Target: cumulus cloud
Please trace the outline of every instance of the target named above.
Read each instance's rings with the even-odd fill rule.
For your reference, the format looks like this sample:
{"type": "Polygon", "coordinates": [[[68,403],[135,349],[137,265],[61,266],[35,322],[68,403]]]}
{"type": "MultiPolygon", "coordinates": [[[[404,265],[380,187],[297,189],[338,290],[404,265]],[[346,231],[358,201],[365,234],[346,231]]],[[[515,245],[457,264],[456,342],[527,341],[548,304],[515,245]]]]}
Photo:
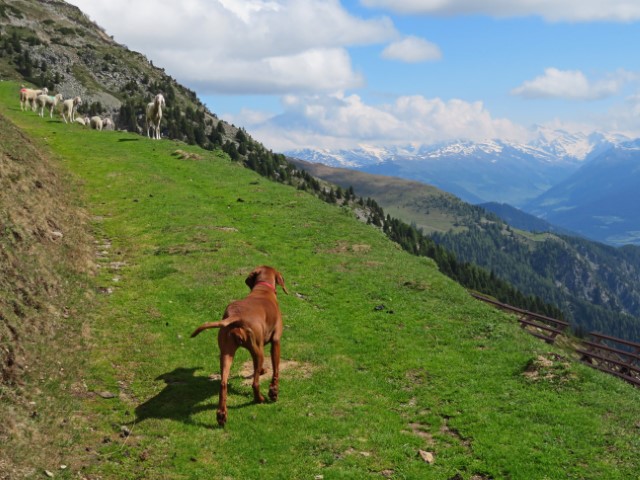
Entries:
{"type": "MultiPolygon", "coordinates": [[[[291,92],[328,91],[336,89],[356,88],[362,85],[364,81],[361,75],[353,70],[350,57],[345,49],[335,48],[333,49],[313,49],[290,55],[276,56],[250,60],[241,58],[229,58],[224,60],[224,68],[220,67],[219,59],[204,56],[200,59],[192,57],[183,58],[180,64],[180,75],[188,78],[188,84],[202,94],[215,93],[240,94],[285,94],[291,92]],[[210,72],[215,71],[215,76],[210,72]]],[[[168,63],[179,53],[161,52],[159,57],[164,58],[163,65],[168,63]]]]}
{"type": "Polygon", "coordinates": [[[245,111],[245,116],[232,119],[250,127],[252,134],[271,148],[282,151],[305,147],[324,148],[349,148],[362,144],[391,145],[426,144],[449,139],[465,138],[475,140],[483,140],[489,138],[500,138],[523,142],[530,135],[526,129],[506,119],[494,118],[481,102],[469,102],[455,99],[447,101],[437,98],[430,99],[419,95],[398,97],[393,103],[381,105],[369,105],[358,95],[332,94],[334,95],[286,96],[283,105],[285,112],[260,123],[246,124],[255,115],[245,111]]]}
{"type": "Polygon", "coordinates": [[[439,60],[442,56],[441,52],[438,46],[428,41],[418,37],[413,36],[409,36],[392,43],[384,49],[381,55],[384,59],[395,60],[410,63],[416,63],[428,61],[439,60]]]}
{"type": "Polygon", "coordinates": [[[486,0],[482,1],[458,0],[361,0],[362,4],[368,7],[382,8],[401,13],[408,14],[472,15],[479,14],[502,18],[504,17],[539,16],[549,21],[587,22],[592,21],[611,21],[628,22],[640,19],[640,3],[635,0],[580,0],[486,0]]]}
{"type": "Polygon", "coordinates": [[[609,97],[618,93],[626,83],[635,79],[637,75],[630,72],[620,71],[610,74],[606,78],[595,81],[589,81],[582,71],[576,70],[560,70],[556,68],[547,68],[543,75],[537,77],[532,80],[526,81],[520,86],[512,90],[511,94],[529,98],[558,98],[580,100],[594,100],[609,97]]]}
{"type": "Polygon", "coordinates": [[[344,9],[338,0],[315,1],[307,0],[188,0],[177,2],[170,0],[111,0],[104,2],[89,0],[70,0],[114,36],[115,40],[144,53],[155,63],[182,82],[199,89],[199,93],[266,93],[331,91],[361,86],[362,76],[354,70],[346,47],[384,43],[396,38],[398,34],[390,19],[384,17],[365,19],[353,15],[344,9]]]}

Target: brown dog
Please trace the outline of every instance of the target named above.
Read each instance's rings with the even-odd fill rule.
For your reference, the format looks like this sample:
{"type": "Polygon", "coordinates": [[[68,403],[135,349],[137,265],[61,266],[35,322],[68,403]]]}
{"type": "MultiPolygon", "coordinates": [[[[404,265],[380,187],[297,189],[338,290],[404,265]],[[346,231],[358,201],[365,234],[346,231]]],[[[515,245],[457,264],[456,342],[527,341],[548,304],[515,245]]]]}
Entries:
{"type": "Polygon", "coordinates": [[[251,354],[254,366],[253,386],[254,400],[258,403],[264,402],[264,398],[259,392],[259,376],[264,373],[263,365],[264,359],[264,344],[271,343],[271,356],[273,375],[269,390],[269,396],[272,401],[276,401],[278,393],[280,350],[280,341],[283,329],[281,315],[276,296],[276,285],[280,285],[284,292],[288,294],[282,275],[272,267],[261,266],[255,268],[244,281],[252,291],[246,298],[233,302],[227,306],[221,321],[205,323],[196,329],[190,337],[194,337],[204,330],[211,328],[220,328],[218,335],[218,343],[220,350],[221,383],[217,419],[219,425],[224,426],[227,419],[227,387],[230,369],[236,350],[240,347],[246,348],[251,354]]]}

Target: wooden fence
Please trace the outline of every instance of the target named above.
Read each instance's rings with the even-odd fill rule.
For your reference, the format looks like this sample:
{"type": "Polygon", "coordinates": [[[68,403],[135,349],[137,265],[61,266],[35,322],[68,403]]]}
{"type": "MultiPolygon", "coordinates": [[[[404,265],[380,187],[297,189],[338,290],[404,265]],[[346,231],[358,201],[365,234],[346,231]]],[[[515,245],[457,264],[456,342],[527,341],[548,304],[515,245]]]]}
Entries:
{"type": "Polygon", "coordinates": [[[489,303],[501,309],[509,311],[517,314],[522,328],[537,337],[542,339],[548,343],[553,344],[556,337],[564,332],[569,326],[568,322],[563,321],[541,315],[506,304],[499,302],[494,299],[472,292],[471,293],[472,296],[487,303],[489,303]]]}
{"type": "Polygon", "coordinates": [[[597,333],[589,333],[587,339],[582,340],[582,347],[575,350],[582,355],[581,361],[592,367],[617,376],[637,386],[640,386],[640,344],[597,333]]]}
{"type": "MultiPolygon", "coordinates": [[[[616,376],[640,388],[640,344],[598,333],[592,332],[582,339],[580,346],[575,348],[576,352],[581,355],[580,362],[602,371],[616,376]]],[[[507,311],[516,313],[522,327],[533,335],[549,343],[553,344],[557,336],[561,334],[569,327],[569,323],[541,315],[499,302],[494,299],[472,292],[470,292],[473,297],[507,311]]]]}

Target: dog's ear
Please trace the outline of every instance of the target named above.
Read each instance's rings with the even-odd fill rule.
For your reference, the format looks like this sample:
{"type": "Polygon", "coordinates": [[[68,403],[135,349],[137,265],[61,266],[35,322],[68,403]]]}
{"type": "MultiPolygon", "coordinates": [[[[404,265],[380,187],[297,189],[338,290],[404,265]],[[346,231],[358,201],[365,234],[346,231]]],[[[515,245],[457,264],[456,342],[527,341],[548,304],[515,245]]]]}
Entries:
{"type": "Polygon", "coordinates": [[[288,292],[286,288],[283,276],[278,272],[276,272],[276,284],[280,286],[287,295],[288,293],[288,292]]]}
{"type": "Polygon", "coordinates": [[[255,285],[259,272],[258,269],[254,269],[248,276],[245,281],[246,285],[252,290],[255,285]]]}

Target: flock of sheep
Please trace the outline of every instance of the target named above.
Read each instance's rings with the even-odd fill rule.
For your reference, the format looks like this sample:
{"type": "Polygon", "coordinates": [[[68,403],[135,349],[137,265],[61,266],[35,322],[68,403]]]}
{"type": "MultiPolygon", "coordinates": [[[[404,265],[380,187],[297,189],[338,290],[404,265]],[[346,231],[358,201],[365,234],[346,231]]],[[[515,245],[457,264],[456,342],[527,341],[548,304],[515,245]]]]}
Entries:
{"type": "Polygon", "coordinates": [[[23,111],[29,108],[33,111],[39,110],[39,115],[44,118],[44,109],[47,108],[50,114],[50,118],[53,118],[53,112],[60,103],[62,106],[61,116],[65,123],[78,123],[84,126],[89,126],[94,129],[100,130],[114,126],[111,119],[97,116],[87,117],[76,116],[77,107],[83,104],[80,96],[64,100],[62,94],[58,94],[54,96],[49,95],[46,87],[39,90],[22,87],[20,91],[20,106],[23,111]]]}
{"type": "MultiPolygon", "coordinates": [[[[65,123],[78,123],[84,126],[88,126],[96,130],[110,129],[114,127],[112,120],[107,117],[103,118],[99,116],[86,117],[76,116],[77,107],[83,104],[80,96],[64,100],[62,94],[58,94],[54,96],[49,95],[46,87],[42,89],[35,89],[27,88],[23,86],[20,91],[20,106],[23,111],[29,108],[33,111],[39,110],[39,115],[44,118],[44,109],[49,108],[50,118],[53,118],[53,113],[59,103],[62,105],[62,109],[61,116],[65,123]]],[[[160,126],[162,115],[162,110],[165,106],[165,101],[162,94],[157,94],[152,102],[148,103],[146,110],[146,117],[147,137],[157,139],[161,139],[160,126]],[[153,130],[153,136],[150,134],[153,130]]]]}

